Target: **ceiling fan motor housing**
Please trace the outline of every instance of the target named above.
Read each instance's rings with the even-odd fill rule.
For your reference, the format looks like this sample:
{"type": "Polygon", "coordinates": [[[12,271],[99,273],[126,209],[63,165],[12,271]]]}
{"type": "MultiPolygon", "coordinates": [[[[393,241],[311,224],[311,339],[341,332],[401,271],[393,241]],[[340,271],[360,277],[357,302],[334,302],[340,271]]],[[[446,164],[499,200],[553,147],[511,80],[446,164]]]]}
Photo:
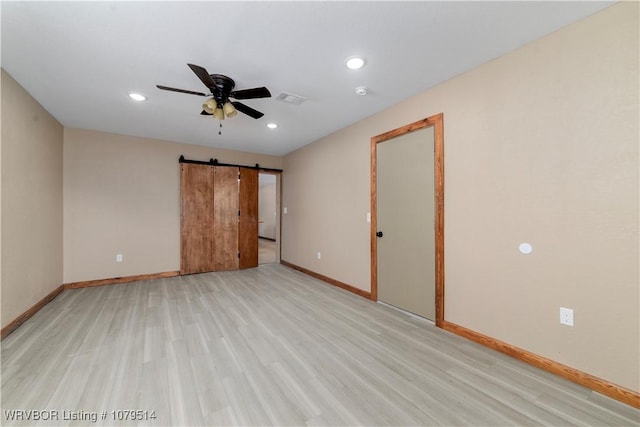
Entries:
{"type": "Polygon", "coordinates": [[[235,86],[234,80],[227,76],[220,74],[211,74],[210,76],[217,86],[218,90],[213,93],[214,97],[220,106],[226,102],[235,86]]]}

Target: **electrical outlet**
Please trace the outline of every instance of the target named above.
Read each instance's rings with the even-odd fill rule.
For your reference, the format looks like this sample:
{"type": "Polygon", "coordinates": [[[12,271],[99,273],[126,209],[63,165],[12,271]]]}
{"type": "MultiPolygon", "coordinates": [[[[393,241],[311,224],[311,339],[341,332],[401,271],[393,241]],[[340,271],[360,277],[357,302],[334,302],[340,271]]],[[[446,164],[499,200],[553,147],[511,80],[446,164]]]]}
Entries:
{"type": "Polygon", "coordinates": [[[320,260],[321,258],[321,252],[317,252],[317,259],[320,260]]]}
{"type": "Polygon", "coordinates": [[[286,214],[288,213],[288,211],[287,207],[284,207],[283,209],[283,213],[286,214]]]}
{"type": "Polygon", "coordinates": [[[562,307],[560,307],[560,323],[564,325],[570,326],[574,326],[574,314],[573,309],[562,307]]]}
{"type": "Polygon", "coordinates": [[[121,254],[117,254],[116,257],[116,262],[123,262],[123,255],[121,254]]]}

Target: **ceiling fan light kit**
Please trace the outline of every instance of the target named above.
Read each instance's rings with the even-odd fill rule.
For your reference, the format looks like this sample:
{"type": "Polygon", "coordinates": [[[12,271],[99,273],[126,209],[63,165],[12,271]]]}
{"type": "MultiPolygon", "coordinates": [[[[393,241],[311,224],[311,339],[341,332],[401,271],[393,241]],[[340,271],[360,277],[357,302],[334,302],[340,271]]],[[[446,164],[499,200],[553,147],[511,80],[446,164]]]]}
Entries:
{"type": "Polygon", "coordinates": [[[226,118],[222,109],[218,107],[216,107],[212,114],[214,118],[219,120],[223,120],[226,118]]]}
{"type": "Polygon", "coordinates": [[[232,102],[227,101],[223,106],[223,111],[225,116],[231,118],[235,117],[237,115],[237,111],[231,103],[232,102]]]}
{"type": "Polygon", "coordinates": [[[216,101],[212,98],[211,98],[202,105],[203,110],[207,113],[213,115],[214,111],[217,107],[217,105],[216,101]]]}

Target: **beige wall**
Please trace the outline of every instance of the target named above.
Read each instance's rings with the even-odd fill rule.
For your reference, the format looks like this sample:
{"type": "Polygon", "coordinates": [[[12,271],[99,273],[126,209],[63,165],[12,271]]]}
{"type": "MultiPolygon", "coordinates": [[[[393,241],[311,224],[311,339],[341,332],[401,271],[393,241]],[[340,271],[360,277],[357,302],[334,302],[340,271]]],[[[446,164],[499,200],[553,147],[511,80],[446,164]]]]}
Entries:
{"type": "Polygon", "coordinates": [[[260,183],[259,194],[259,220],[262,221],[259,225],[259,236],[275,240],[277,235],[276,232],[276,175],[271,175],[273,182],[260,183]]]}
{"type": "Polygon", "coordinates": [[[444,115],[445,150],[445,319],[634,390],[639,391],[639,213],[638,2],[624,2],[541,39],[284,157],[283,204],[289,211],[283,218],[283,259],[290,262],[366,290],[370,289],[370,241],[366,214],[370,209],[369,141],[372,136],[443,111],[444,115]],[[559,324],[559,306],[575,309],[575,326],[571,328],[559,324]],[[518,245],[524,241],[533,244],[533,254],[526,256],[518,253],[518,245]],[[316,251],[322,251],[322,260],[317,260],[316,251]]]}
{"type": "Polygon", "coordinates": [[[2,94],[1,163],[2,222],[1,245],[2,268],[1,275],[1,323],[4,327],[62,284],[62,215],[63,211],[62,196],[62,171],[63,127],[21,87],[9,74],[2,70],[1,75],[2,94]]]}
{"type": "Polygon", "coordinates": [[[64,283],[179,270],[180,264],[179,234],[180,230],[179,186],[179,155],[184,155],[187,159],[206,160],[217,158],[220,162],[252,165],[258,164],[270,168],[282,168],[282,159],[278,157],[126,136],[100,132],[64,128],[64,283]],[[123,262],[116,263],[116,254],[123,254],[123,262]]]}

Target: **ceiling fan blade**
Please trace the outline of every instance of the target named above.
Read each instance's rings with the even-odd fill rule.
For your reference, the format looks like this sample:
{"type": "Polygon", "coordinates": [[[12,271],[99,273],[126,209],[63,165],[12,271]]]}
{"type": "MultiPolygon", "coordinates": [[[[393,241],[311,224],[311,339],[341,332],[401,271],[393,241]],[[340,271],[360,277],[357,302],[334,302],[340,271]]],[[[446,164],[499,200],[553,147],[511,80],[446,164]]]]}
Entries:
{"type": "Polygon", "coordinates": [[[175,88],[159,85],[155,86],[159,89],[189,94],[203,96],[207,96],[207,95],[201,92],[192,91],[175,88]]]}
{"type": "Polygon", "coordinates": [[[231,101],[232,105],[239,111],[255,119],[258,119],[265,115],[264,114],[242,103],[235,101],[231,101]]]}
{"type": "Polygon", "coordinates": [[[230,94],[230,96],[236,99],[245,99],[266,98],[271,97],[271,93],[269,91],[266,87],[260,87],[256,88],[248,89],[233,91],[230,94]]]}
{"type": "Polygon", "coordinates": [[[202,110],[200,114],[203,115],[210,116],[213,115],[209,113],[204,110],[202,110]]]}
{"type": "Polygon", "coordinates": [[[219,89],[209,74],[206,69],[200,66],[192,64],[187,64],[203,83],[207,87],[213,92],[211,93],[219,92],[219,89]]]}

